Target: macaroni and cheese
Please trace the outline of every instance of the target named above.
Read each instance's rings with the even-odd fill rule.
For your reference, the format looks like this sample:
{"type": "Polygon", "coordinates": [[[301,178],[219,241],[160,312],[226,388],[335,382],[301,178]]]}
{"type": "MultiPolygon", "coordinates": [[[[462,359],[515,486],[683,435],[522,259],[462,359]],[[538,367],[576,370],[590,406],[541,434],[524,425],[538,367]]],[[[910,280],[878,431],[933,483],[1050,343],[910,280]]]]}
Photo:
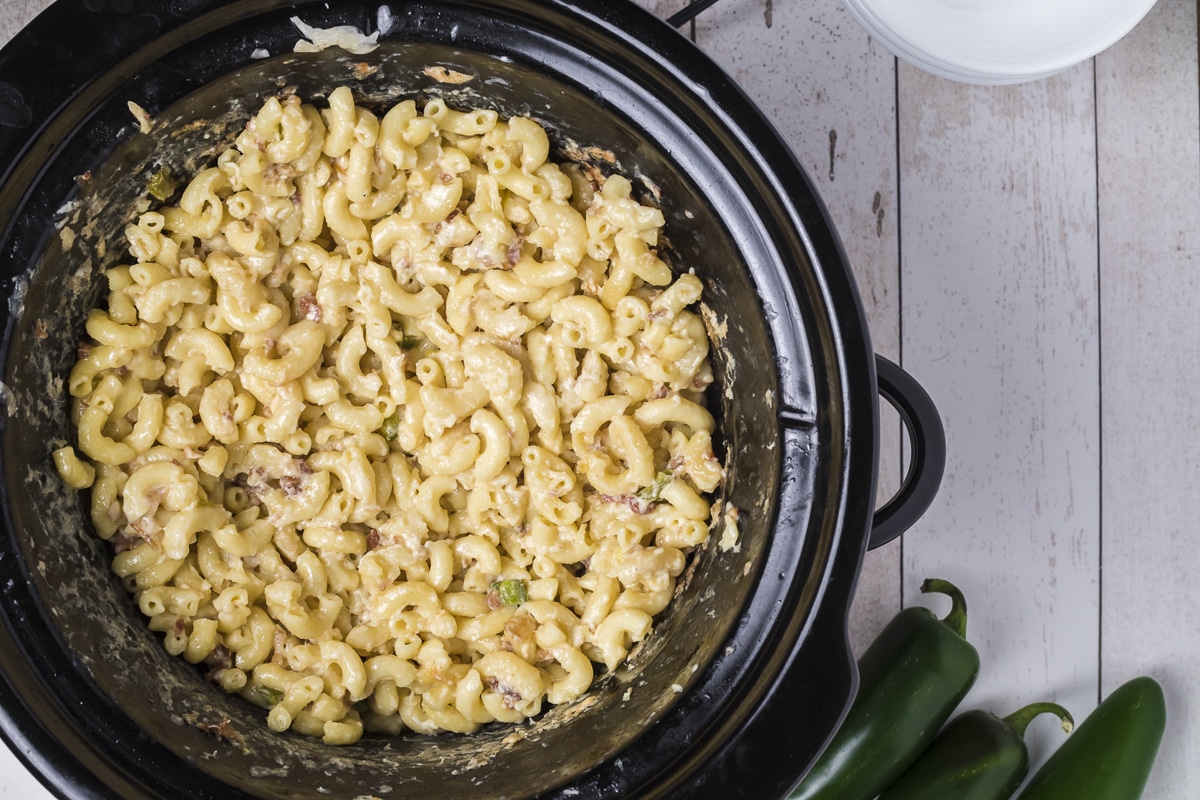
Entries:
{"type": "Polygon", "coordinates": [[[703,286],[693,274],[675,275],[655,252],[664,215],[636,201],[624,176],[593,182],[572,166],[554,163],[546,130],[532,120],[407,100],[376,116],[342,87],[332,92],[323,111],[292,96],[268,99],[217,163],[191,177],[170,202],[144,213],[125,229],[132,261],[106,270],[108,296],[86,321],[87,339],[68,378],[78,441],[53,453],[63,481],[90,492],[94,529],[116,549],[112,566],[171,653],[207,667],[209,680],[268,709],[268,726],[351,744],[366,731],[470,732],[491,721],[517,722],[582,696],[600,665],[614,670],[670,601],[689,552],[709,535],[710,499],[723,477],[702,392],[713,381],[705,327],[694,310],[703,286]]]}

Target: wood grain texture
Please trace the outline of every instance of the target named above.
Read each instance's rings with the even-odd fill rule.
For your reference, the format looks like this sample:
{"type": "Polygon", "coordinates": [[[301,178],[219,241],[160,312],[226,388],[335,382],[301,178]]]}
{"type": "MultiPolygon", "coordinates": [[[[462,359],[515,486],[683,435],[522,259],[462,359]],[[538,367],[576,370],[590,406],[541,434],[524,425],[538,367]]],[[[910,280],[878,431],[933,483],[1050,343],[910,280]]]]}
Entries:
{"type": "MultiPolygon", "coordinates": [[[[984,668],[967,704],[1006,714],[1031,701],[1055,699],[1081,714],[1094,705],[1098,676],[1099,582],[1099,372],[1095,124],[1091,63],[1044,81],[1016,87],[990,88],[953,83],[902,64],[899,85],[903,331],[906,365],[936,399],[946,424],[949,458],[942,492],[920,528],[905,538],[906,601],[923,602],[915,588],[924,577],[949,578],[967,593],[971,609],[970,638],[980,650],[984,668]]],[[[1040,762],[1060,734],[1051,723],[1031,727],[1032,758],[1040,762]]]]}
{"type": "Polygon", "coordinates": [[[1145,800],[1193,800],[1200,795],[1200,601],[1196,577],[1200,499],[1194,486],[1200,470],[1200,359],[1200,175],[1196,3],[1192,0],[1161,0],[1142,25],[1125,40],[1097,59],[1100,219],[1100,260],[1104,471],[1101,690],[1106,694],[1134,675],[1152,674],[1162,682],[1168,703],[1168,730],[1145,800]]]}
{"type": "MultiPolygon", "coordinates": [[[[741,0],[720,3],[697,20],[696,40],[762,108],[789,143],[818,188],[844,244],[860,289],[876,351],[897,361],[899,357],[899,311],[895,115],[895,59],[881,48],[856,24],[838,0],[787,3],[741,0]]],[[[900,543],[867,554],[851,617],[851,644],[859,653],[900,606],[900,543]]],[[[881,462],[880,492],[887,497],[899,486],[902,462],[898,416],[885,410],[881,462]]]]}

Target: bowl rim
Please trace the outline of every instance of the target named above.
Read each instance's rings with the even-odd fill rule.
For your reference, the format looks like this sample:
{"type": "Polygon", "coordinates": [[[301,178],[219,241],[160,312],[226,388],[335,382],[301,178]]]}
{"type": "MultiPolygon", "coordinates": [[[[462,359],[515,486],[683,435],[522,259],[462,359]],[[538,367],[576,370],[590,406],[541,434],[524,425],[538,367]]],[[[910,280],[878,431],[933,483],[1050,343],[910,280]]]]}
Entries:
{"type": "MultiPolygon", "coordinates": [[[[1005,34],[1017,19],[1004,19],[1004,9],[1019,3],[1022,7],[1043,10],[1054,5],[1037,0],[1012,0],[998,10],[955,9],[942,0],[843,0],[844,4],[862,25],[882,40],[893,52],[917,66],[944,77],[984,84],[1006,84],[1033,81],[1064,71],[1099,54],[1115,44],[1136,27],[1155,5],[1158,0],[1120,0],[1109,3],[1111,13],[1099,25],[1083,26],[1084,35],[1079,35],[1079,28],[1063,28],[1062,36],[1049,46],[1026,51],[1016,42],[1008,44],[994,32],[999,28],[1005,34]],[[942,30],[934,30],[938,21],[943,24],[942,30]]],[[[1024,20],[1025,25],[1036,25],[1045,20],[1024,20]]],[[[1071,0],[1078,5],[1087,0],[1071,0]]]]}

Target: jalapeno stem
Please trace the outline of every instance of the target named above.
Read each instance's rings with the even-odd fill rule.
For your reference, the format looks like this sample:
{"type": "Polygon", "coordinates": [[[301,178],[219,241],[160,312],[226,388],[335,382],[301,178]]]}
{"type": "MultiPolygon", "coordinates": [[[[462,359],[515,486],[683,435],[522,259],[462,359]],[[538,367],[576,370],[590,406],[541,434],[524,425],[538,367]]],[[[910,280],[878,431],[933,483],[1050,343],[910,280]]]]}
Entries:
{"type": "Polygon", "coordinates": [[[1011,727],[1018,737],[1023,739],[1028,725],[1036,717],[1044,713],[1052,713],[1058,717],[1064,732],[1069,734],[1073,730],[1074,724],[1071,714],[1064,708],[1057,704],[1049,702],[1035,702],[1016,711],[1004,718],[1004,722],[1011,727]]]}
{"type": "Polygon", "coordinates": [[[960,590],[948,581],[940,579],[925,579],[920,588],[923,593],[935,592],[945,594],[950,597],[952,604],[950,611],[942,622],[953,630],[960,636],[965,638],[967,626],[967,606],[965,598],[960,590]]]}

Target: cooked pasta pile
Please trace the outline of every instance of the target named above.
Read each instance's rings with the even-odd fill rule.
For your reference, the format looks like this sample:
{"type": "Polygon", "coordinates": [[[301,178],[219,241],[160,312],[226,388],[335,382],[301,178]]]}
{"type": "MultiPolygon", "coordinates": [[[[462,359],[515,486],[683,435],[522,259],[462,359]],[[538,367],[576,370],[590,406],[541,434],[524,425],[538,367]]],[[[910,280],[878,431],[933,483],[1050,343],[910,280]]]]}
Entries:
{"type": "MultiPolygon", "coordinates": [[[[190,177],[175,202],[141,214],[126,230],[133,262],[107,269],[107,302],[87,317],[87,340],[69,377],[78,442],[53,453],[61,475],[72,487],[91,489],[91,516],[98,534],[116,547],[112,565],[171,653],[208,666],[210,680],[267,708],[269,726],[350,744],[366,731],[470,732],[491,721],[518,722],[585,693],[599,664],[615,669],[669,602],[689,551],[709,537],[710,497],[723,478],[702,393],[712,381],[706,330],[693,308],[703,287],[693,274],[674,275],[655,252],[663,214],[634,200],[625,177],[589,180],[576,168],[551,162],[548,135],[535,121],[408,100],[377,117],[341,87],[321,111],[293,96],[269,99],[215,166],[190,177]]],[[[149,189],[167,200],[177,192],[163,172],[149,189]]]]}

